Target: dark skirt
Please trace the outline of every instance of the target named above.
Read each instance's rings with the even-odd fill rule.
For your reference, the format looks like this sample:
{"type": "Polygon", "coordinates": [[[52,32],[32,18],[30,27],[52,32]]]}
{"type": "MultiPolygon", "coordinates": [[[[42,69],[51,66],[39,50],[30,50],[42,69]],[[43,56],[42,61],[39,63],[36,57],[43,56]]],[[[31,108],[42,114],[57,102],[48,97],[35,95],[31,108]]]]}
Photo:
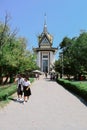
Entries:
{"type": "Polygon", "coordinates": [[[29,88],[25,86],[24,87],[24,96],[30,96],[31,94],[31,89],[29,88]],[[29,89],[27,90],[26,91],[27,88],[29,89]]]}
{"type": "Polygon", "coordinates": [[[17,91],[18,96],[19,95],[23,95],[23,91],[21,89],[21,84],[19,84],[17,91]]]}

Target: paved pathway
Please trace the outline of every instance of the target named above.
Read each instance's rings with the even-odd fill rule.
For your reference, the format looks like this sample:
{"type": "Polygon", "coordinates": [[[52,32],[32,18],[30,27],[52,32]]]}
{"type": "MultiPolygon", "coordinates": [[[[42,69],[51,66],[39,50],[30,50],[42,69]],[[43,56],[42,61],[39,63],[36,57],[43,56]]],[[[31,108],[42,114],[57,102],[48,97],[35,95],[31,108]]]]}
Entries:
{"type": "Polygon", "coordinates": [[[56,83],[56,82],[41,78],[40,80],[36,80],[32,85],[31,88],[32,94],[28,103],[24,104],[13,101],[3,109],[1,110],[0,111],[0,130],[87,130],[87,107],[77,98],[73,95],[67,91],[61,86],[56,83]]]}

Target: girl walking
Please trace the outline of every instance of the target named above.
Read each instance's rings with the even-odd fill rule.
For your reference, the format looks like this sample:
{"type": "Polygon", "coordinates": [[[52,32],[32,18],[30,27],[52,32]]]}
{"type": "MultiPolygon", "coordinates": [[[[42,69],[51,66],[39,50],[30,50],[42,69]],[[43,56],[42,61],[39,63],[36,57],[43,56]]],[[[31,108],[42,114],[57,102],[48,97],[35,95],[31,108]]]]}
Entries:
{"type": "Polygon", "coordinates": [[[29,99],[30,94],[31,96],[31,91],[30,86],[31,84],[28,77],[26,77],[25,76],[23,85],[24,87],[24,103],[28,101],[29,99]]]}

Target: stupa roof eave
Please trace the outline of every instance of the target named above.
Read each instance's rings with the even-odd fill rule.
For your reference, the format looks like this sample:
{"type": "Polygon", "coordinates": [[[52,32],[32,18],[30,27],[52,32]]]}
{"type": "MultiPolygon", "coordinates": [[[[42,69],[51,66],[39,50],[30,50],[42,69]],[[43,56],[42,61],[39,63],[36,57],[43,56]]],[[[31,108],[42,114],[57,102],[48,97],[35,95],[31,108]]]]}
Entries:
{"type": "Polygon", "coordinates": [[[33,48],[34,53],[35,52],[42,51],[53,51],[54,52],[58,50],[58,48],[54,47],[50,48],[33,48]]]}

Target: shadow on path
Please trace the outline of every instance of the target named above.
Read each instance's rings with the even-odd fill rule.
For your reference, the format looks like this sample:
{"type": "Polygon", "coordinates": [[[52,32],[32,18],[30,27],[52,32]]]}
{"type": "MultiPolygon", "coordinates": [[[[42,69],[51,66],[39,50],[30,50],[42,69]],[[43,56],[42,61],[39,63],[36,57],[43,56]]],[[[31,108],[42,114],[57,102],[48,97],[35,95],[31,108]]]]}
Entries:
{"type": "Polygon", "coordinates": [[[17,101],[17,100],[18,99],[9,97],[8,99],[14,102],[19,103],[23,103],[23,101],[19,100],[21,101],[17,101]]]}
{"type": "Polygon", "coordinates": [[[16,102],[17,102],[17,99],[9,97],[8,99],[13,101],[16,102]]]}

